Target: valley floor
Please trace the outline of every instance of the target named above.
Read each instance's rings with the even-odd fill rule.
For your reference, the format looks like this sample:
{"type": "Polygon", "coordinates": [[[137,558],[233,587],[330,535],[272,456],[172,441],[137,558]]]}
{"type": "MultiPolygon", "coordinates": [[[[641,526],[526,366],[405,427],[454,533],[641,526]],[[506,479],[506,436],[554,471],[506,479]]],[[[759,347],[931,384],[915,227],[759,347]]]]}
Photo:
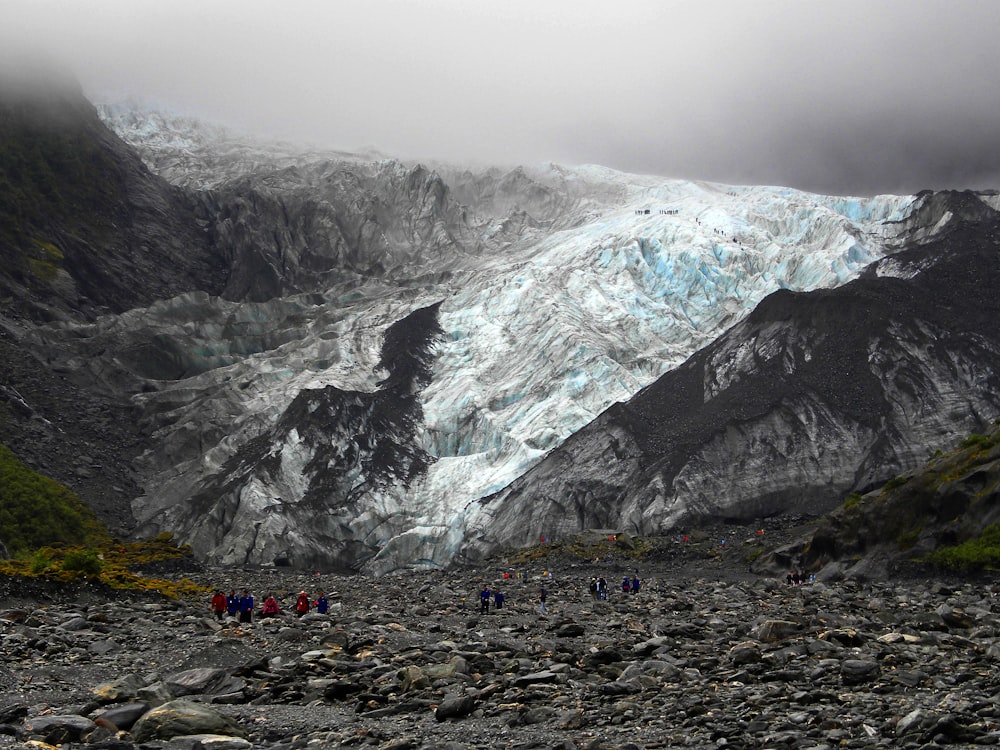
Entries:
{"type": "Polygon", "coordinates": [[[554,545],[533,559],[509,559],[462,570],[410,572],[377,579],[275,570],[191,572],[208,587],[253,590],[259,604],[272,591],[286,610],[281,616],[246,625],[210,617],[208,599],[188,602],[0,580],[0,747],[14,747],[26,739],[68,740],[76,747],[358,747],[401,748],[920,747],[1000,745],[1000,603],[987,585],[932,582],[823,582],[790,587],[780,578],[749,574],[735,543],[706,538],[671,542],[639,564],[640,593],[624,595],[614,585],[637,568],[634,558],[583,560],[554,545]],[[120,711],[135,704],[178,706],[177,700],[194,702],[231,722],[223,734],[244,736],[217,744],[150,738],[120,711]],[[297,617],[288,612],[299,589],[314,594],[322,588],[331,599],[330,613],[297,617]],[[504,609],[480,613],[478,593],[485,582],[506,592],[504,609]],[[115,709],[115,727],[55,730],[53,716],[72,727],[115,709]],[[604,574],[612,588],[608,601],[594,601],[588,590],[591,576],[604,574]],[[536,596],[545,587],[548,612],[540,613],[536,596]]]}

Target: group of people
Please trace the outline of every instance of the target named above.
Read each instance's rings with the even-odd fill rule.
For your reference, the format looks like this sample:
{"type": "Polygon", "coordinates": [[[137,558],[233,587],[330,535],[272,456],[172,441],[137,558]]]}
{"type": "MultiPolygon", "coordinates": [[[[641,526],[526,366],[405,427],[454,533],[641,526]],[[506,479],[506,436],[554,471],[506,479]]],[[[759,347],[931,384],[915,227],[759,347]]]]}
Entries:
{"type": "MultiPolygon", "coordinates": [[[[600,576],[591,578],[589,590],[593,599],[603,601],[608,599],[608,586],[607,581],[604,576],[600,576]]],[[[621,592],[634,594],[638,593],[641,587],[641,582],[637,574],[630,577],[624,575],[621,585],[621,592]]]]}
{"type": "Polygon", "coordinates": [[[786,584],[790,586],[807,583],[811,583],[815,581],[815,576],[807,573],[805,570],[793,570],[786,575],[786,584]]]}
{"type": "Polygon", "coordinates": [[[480,613],[489,613],[490,603],[492,599],[494,609],[502,609],[505,601],[505,596],[501,590],[491,591],[489,584],[484,584],[479,596],[480,600],[480,613]]]}
{"type": "MultiPolygon", "coordinates": [[[[253,595],[245,588],[238,596],[234,589],[227,595],[220,590],[214,592],[210,605],[211,610],[220,622],[228,616],[236,619],[241,623],[250,623],[253,619],[255,604],[253,595]]],[[[329,610],[329,603],[323,591],[319,591],[314,601],[304,590],[297,595],[293,608],[294,613],[301,617],[314,609],[317,614],[326,614],[329,610]]],[[[280,616],[282,612],[280,604],[273,594],[268,594],[263,603],[259,616],[263,618],[280,616]]]]}

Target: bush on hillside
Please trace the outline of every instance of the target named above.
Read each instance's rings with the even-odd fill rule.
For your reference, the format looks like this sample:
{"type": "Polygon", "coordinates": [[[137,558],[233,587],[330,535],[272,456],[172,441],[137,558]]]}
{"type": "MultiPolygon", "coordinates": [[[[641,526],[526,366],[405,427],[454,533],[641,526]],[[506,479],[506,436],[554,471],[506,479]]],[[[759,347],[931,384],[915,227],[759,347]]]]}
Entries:
{"type": "Polygon", "coordinates": [[[21,553],[56,543],[97,544],[109,539],[109,533],[87,506],[67,487],[34,471],[21,462],[6,446],[0,446],[0,537],[11,554],[21,553]]]}

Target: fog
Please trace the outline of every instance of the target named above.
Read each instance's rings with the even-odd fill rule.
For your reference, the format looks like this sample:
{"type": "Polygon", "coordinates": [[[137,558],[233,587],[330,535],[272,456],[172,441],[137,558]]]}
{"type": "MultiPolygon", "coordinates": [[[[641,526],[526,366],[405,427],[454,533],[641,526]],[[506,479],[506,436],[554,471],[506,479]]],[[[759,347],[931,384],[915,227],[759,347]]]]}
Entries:
{"type": "Polygon", "coordinates": [[[0,9],[0,46],[46,54],[73,72],[92,101],[109,101],[131,95],[153,105],[253,133],[351,150],[369,147],[400,157],[507,165],[551,161],[569,164],[596,163],[631,172],[749,184],[785,185],[818,192],[847,194],[910,193],[923,189],[1000,187],[1000,46],[993,37],[1000,28],[1000,4],[977,1],[787,2],[722,2],[511,0],[495,3],[443,0],[293,1],[281,4],[254,0],[144,2],[140,0],[5,0],[0,9]]]}

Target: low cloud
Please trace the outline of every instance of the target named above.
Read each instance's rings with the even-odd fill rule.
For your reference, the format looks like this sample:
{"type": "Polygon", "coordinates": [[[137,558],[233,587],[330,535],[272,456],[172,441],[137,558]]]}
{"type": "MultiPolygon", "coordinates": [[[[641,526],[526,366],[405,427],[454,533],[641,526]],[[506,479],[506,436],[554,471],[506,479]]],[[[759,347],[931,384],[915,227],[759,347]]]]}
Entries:
{"type": "Polygon", "coordinates": [[[149,102],[262,135],[292,138],[348,149],[372,146],[399,156],[508,164],[532,162],[597,163],[628,171],[753,184],[777,184],[830,193],[914,192],[921,189],[1000,187],[1000,103],[994,93],[1000,74],[1000,53],[993,37],[1000,26],[1000,4],[964,1],[945,3],[926,0],[816,4],[766,0],[753,3],[638,0],[628,3],[509,0],[501,4],[436,1],[371,0],[353,4],[304,0],[279,6],[257,0],[154,3],[127,1],[7,0],[0,14],[0,46],[26,45],[52,56],[73,71],[91,98],[139,97],[149,102]]]}

